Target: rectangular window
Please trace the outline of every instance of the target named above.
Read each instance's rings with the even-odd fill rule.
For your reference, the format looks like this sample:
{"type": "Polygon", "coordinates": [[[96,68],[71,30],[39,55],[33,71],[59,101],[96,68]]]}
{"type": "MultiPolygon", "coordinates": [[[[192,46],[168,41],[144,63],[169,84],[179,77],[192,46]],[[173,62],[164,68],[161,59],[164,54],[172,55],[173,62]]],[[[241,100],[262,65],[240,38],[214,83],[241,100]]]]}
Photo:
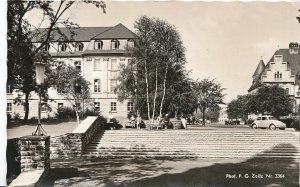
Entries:
{"type": "Polygon", "coordinates": [[[112,59],[111,62],[111,70],[118,70],[118,68],[117,59],[112,59]]]}
{"type": "Polygon", "coordinates": [[[100,102],[94,102],[94,108],[95,112],[100,112],[100,102]]]}
{"type": "Polygon", "coordinates": [[[111,92],[115,92],[115,91],[117,87],[117,80],[115,79],[111,79],[110,82],[110,90],[111,92]]]}
{"type": "Polygon", "coordinates": [[[47,112],[47,103],[41,103],[41,112],[47,112]]]}
{"type": "Polygon", "coordinates": [[[94,71],[101,71],[101,65],[100,58],[96,58],[94,62],[94,71]]]}
{"type": "Polygon", "coordinates": [[[117,79],[118,77],[118,73],[120,72],[116,71],[111,71],[110,73],[111,77],[110,75],[111,79],[117,79]]]}
{"type": "Polygon", "coordinates": [[[96,93],[100,93],[101,91],[101,80],[99,79],[95,79],[94,82],[94,92],[96,93]]]}
{"type": "Polygon", "coordinates": [[[111,110],[112,112],[116,112],[117,110],[117,103],[115,102],[111,102],[111,110]]]}
{"type": "Polygon", "coordinates": [[[12,103],[7,103],[7,112],[12,112],[12,103]]]}
{"type": "Polygon", "coordinates": [[[127,109],[128,113],[133,111],[133,103],[132,102],[128,102],[127,105],[127,109]]]}
{"type": "Polygon", "coordinates": [[[76,107],[77,107],[77,111],[81,111],[81,103],[75,103],[76,107]]]}
{"type": "Polygon", "coordinates": [[[11,85],[7,85],[6,90],[7,95],[8,94],[12,94],[12,92],[11,85]]]}
{"type": "MultiPolygon", "coordinates": [[[[23,111],[26,112],[26,106],[24,102],[23,107],[23,111]]],[[[28,106],[29,108],[29,104],[28,102],[28,106]]]]}

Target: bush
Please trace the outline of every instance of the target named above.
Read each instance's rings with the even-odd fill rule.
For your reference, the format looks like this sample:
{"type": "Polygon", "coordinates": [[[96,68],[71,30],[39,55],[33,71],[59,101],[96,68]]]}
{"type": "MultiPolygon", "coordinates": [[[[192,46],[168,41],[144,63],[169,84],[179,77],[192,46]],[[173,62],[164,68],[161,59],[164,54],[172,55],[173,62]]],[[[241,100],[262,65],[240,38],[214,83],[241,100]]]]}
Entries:
{"type": "Polygon", "coordinates": [[[14,112],[13,115],[13,119],[16,120],[20,120],[21,118],[19,113],[14,112]]]}
{"type": "Polygon", "coordinates": [[[296,119],[291,123],[290,127],[294,128],[296,131],[300,131],[300,119],[296,119]]]}
{"type": "Polygon", "coordinates": [[[86,118],[88,116],[99,116],[100,115],[99,112],[95,111],[96,110],[92,110],[88,108],[84,111],[84,112],[82,116],[84,118],[86,118]]]}
{"type": "Polygon", "coordinates": [[[286,124],[286,127],[291,127],[291,125],[298,119],[294,118],[288,118],[284,119],[281,119],[279,120],[286,124]]]}
{"type": "Polygon", "coordinates": [[[69,119],[76,118],[76,113],[74,109],[70,107],[60,107],[57,112],[56,115],[57,119],[69,119]]]}
{"type": "Polygon", "coordinates": [[[8,113],[7,116],[7,123],[9,123],[10,122],[12,118],[11,114],[8,113]]]}

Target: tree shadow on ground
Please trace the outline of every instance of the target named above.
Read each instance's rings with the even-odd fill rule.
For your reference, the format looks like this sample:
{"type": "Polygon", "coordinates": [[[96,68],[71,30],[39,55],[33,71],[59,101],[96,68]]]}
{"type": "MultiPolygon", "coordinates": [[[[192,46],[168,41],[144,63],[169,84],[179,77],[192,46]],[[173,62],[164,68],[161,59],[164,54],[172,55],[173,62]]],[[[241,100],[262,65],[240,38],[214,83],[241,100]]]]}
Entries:
{"type": "MultiPolygon", "coordinates": [[[[42,186],[93,186],[120,187],[124,186],[129,187],[216,187],[243,187],[278,186],[291,187],[299,185],[299,159],[269,158],[261,158],[257,156],[267,153],[278,153],[278,149],[282,150],[282,153],[297,153],[298,151],[296,147],[290,144],[280,144],[252,158],[239,163],[217,163],[204,167],[195,166],[183,172],[175,173],[170,173],[173,166],[163,165],[164,160],[149,159],[127,160],[105,160],[92,162],[84,160],[57,161],[53,163],[53,169],[51,169],[47,182],[42,186]],[[263,178],[254,178],[259,175],[263,178]],[[267,175],[273,175],[269,179],[267,175]],[[284,174],[279,176],[275,174],[284,174]],[[237,178],[231,178],[235,176],[237,178]]],[[[186,160],[180,159],[167,160],[168,161],[185,164],[186,160]]],[[[201,162],[206,161],[203,158],[201,162]]]]}

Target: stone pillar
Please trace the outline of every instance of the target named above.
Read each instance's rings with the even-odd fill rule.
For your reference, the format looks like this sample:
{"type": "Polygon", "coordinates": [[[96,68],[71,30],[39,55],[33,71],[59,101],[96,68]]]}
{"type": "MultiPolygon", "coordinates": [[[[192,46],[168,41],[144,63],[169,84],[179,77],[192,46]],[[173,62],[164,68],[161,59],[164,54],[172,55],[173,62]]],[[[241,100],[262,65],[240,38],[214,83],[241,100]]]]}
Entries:
{"type": "Polygon", "coordinates": [[[20,138],[21,144],[21,172],[31,170],[40,169],[44,169],[46,170],[50,168],[50,136],[25,136],[20,138]]]}

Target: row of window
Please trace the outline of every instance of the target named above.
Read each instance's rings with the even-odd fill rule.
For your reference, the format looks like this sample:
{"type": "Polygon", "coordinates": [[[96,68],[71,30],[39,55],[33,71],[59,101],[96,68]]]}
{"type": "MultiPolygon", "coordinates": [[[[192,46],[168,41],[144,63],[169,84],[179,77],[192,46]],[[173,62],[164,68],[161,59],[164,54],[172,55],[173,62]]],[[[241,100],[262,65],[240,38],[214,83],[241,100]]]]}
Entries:
{"type": "MultiPolygon", "coordinates": [[[[111,102],[110,105],[110,111],[115,112],[117,111],[117,102],[111,102]]],[[[41,103],[41,112],[47,112],[48,110],[47,103],[41,103]]],[[[100,112],[100,102],[94,102],[94,110],[98,112],[100,112]]],[[[129,112],[133,111],[133,104],[132,102],[128,102],[127,105],[127,111],[129,112]]],[[[7,103],[7,112],[12,112],[12,103],[7,103]]],[[[63,107],[63,103],[58,103],[58,108],[62,108],[63,107]]],[[[80,108],[80,103],[77,103],[76,106],[80,108]]],[[[24,107],[24,112],[25,110],[25,105],[24,107]]]]}
{"type": "MultiPolygon", "coordinates": [[[[116,39],[112,39],[114,40],[111,40],[111,49],[119,49],[120,45],[120,41],[116,39]]],[[[58,51],[62,52],[66,51],[68,46],[67,43],[62,43],[62,42],[58,44],[58,51]]],[[[94,49],[103,49],[103,41],[99,40],[96,40],[94,43],[94,49]]],[[[80,42],[79,42],[75,44],[75,51],[83,51],[84,47],[84,44],[80,42]]],[[[127,47],[133,47],[134,45],[134,41],[130,40],[129,40],[127,45],[129,46],[127,47]]],[[[45,51],[49,51],[50,47],[50,44],[46,44],[44,48],[45,51]]]]}
{"type": "MultiPolygon", "coordinates": [[[[101,71],[102,69],[100,58],[96,58],[94,62],[94,71],[101,71]]],[[[111,71],[116,71],[118,70],[118,66],[117,59],[111,59],[111,63],[110,68],[111,71]]],[[[110,59],[106,58],[103,58],[103,61],[107,61],[110,59]]],[[[131,59],[128,60],[131,61],[131,59]]]]}
{"type": "MultiPolygon", "coordinates": [[[[102,66],[100,58],[96,58],[94,61],[94,65],[93,67],[94,71],[102,71],[102,66]]],[[[111,59],[110,69],[108,70],[113,71],[119,71],[117,59],[111,59]]],[[[75,67],[80,70],[81,68],[81,61],[75,61],[74,64],[75,67]]],[[[128,59],[128,65],[130,66],[134,65],[132,63],[132,59],[128,59]]],[[[64,62],[62,61],[58,61],[57,64],[57,66],[61,66],[64,62]]],[[[103,58],[103,61],[109,61],[109,58],[103,58]]],[[[123,61],[126,59],[121,59],[121,61],[123,61]]]]}
{"type": "MultiPolygon", "coordinates": [[[[95,79],[94,82],[94,92],[97,93],[101,93],[101,79],[95,79]]],[[[110,92],[114,92],[117,88],[117,79],[110,79],[110,92]]]]}
{"type": "Polygon", "coordinates": [[[281,80],[282,78],[282,72],[281,74],[278,70],[274,75],[275,80],[281,80]]]}

